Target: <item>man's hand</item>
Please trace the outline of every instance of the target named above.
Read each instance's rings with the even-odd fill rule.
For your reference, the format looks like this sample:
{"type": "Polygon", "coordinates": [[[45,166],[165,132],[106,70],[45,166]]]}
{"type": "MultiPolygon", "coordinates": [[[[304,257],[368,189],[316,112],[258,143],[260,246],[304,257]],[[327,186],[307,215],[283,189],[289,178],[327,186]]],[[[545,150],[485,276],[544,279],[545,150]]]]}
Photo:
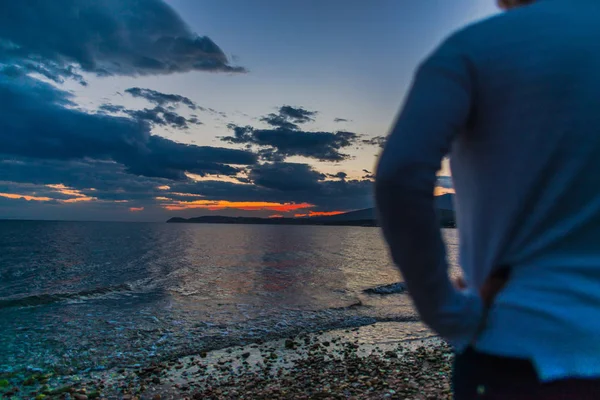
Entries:
{"type": "Polygon", "coordinates": [[[504,274],[500,274],[492,273],[486,280],[483,285],[480,289],[480,294],[482,298],[484,304],[486,308],[490,308],[492,304],[499,292],[501,292],[508,281],[508,275],[504,274]]]}
{"type": "MultiPolygon", "coordinates": [[[[481,297],[486,308],[489,308],[495,299],[499,292],[501,292],[508,280],[508,275],[502,271],[493,273],[488,277],[482,286],[479,291],[481,297]]],[[[453,281],[457,289],[462,290],[467,289],[467,284],[463,277],[459,277],[453,281]]]]}

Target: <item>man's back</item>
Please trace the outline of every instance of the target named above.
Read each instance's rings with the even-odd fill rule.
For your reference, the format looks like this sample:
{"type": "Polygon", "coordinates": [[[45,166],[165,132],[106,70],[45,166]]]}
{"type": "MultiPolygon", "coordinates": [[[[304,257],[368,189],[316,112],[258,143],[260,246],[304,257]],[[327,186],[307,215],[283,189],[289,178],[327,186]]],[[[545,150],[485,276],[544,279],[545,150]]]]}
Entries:
{"type": "MultiPolygon", "coordinates": [[[[473,68],[475,105],[467,131],[458,136],[452,151],[452,166],[457,198],[458,223],[461,235],[462,266],[475,284],[480,285],[495,267],[507,265],[512,267],[512,278],[498,298],[490,316],[488,327],[478,342],[478,348],[509,355],[545,358],[543,376],[563,374],[561,365],[564,352],[577,351],[582,341],[589,341],[590,362],[600,363],[600,343],[594,345],[600,329],[600,257],[600,28],[600,2],[588,0],[545,0],[473,26],[458,34],[473,68]],[[543,335],[549,329],[553,335],[543,335]]],[[[583,374],[590,369],[581,359],[577,366],[583,374]]]]}
{"type": "Polygon", "coordinates": [[[384,193],[399,192],[393,202],[404,202],[397,207],[419,209],[434,167],[447,146],[451,151],[452,172],[456,193],[457,222],[460,234],[461,262],[468,284],[478,289],[497,267],[510,266],[511,277],[486,317],[474,296],[453,293],[446,282],[437,286],[417,271],[419,264],[430,264],[434,269],[436,256],[420,256],[409,248],[432,236],[432,231],[419,227],[417,217],[411,226],[410,215],[398,215],[397,221],[410,220],[404,229],[382,222],[395,259],[413,291],[417,307],[428,323],[463,349],[472,338],[477,349],[493,354],[532,359],[542,380],[573,376],[600,376],[600,235],[600,28],[600,0],[544,0],[473,25],[453,35],[422,64],[410,96],[381,159],[378,174],[378,202],[386,219],[395,219],[384,193]],[[472,321],[478,315],[486,320],[484,330],[475,336],[472,321]],[[401,245],[412,237],[412,244],[401,245]]]}
{"type": "Polygon", "coordinates": [[[600,3],[592,0],[545,0],[533,5],[510,12],[468,28],[455,36],[472,65],[474,105],[467,130],[457,137],[452,153],[454,178],[457,191],[459,214],[470,216],[460,225],[464,233],[475,230],[489,238],[497,236],[496,230],[501,227],[505,236],[498,241],[499,248],[475,247],[468,242],[463,242],[464,266],[477,268],[472,277],[481,284],[489,271],[481,271],[482,266],[517,265],[543,256],[544,252],[569,244],[563,239],[586,233],[582,229],[600,229],[600,206],[600,143],[600,30],[597,25],[600,20],[600,3]]]}
{"type": "Polygon", "coordinates": [[[507,355],[532,357],[539,363],[544,378],[569,374],[585,375],[600,368],[600,262],[600,106],[600,2],[589,0],[544,0],[472,27],[462,33],[475,76],[475,104],[469,129],[457,138],[452,153],[462,251],[462,265],[476,284],[481,284],[495,266],[512,266],[512,278],[497,299],[477,348],[507,355]],[[574,366],[563,367],[565,354],[574,352],[577,358],[574,366]]]}

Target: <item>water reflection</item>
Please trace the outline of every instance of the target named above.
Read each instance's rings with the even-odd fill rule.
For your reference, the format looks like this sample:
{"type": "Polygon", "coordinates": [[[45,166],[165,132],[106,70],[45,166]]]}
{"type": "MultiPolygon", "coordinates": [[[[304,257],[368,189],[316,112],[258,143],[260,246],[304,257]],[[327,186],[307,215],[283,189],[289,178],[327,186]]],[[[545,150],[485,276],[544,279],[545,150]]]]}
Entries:
{"type": "MultiPolygon", "coordinates": [[[[71,365],[116,364],[182,351],[186,348],[200,348],[210,341],[257,336],[269,331],[301,328],[316,329],[356,318],[384,318],[409,315],[412,311],[405,295],[382,299],[366,296],[361,292],[366,288],[397,282],[401,277],[390,262],[378,229],[357,227],[331,227],[248,225],[152,224],[37,222],[0,222],[0,349],[0,367],[42,363],[71,365]],[[22,303],[26,307],[1,306],[4,300],[32,299],[33,303],[22,303]],[[362,300],[368,307],[343,309],[362,300]]],[[[455,260],[456,234],[449,230],[450,259],[455,260]]]]}

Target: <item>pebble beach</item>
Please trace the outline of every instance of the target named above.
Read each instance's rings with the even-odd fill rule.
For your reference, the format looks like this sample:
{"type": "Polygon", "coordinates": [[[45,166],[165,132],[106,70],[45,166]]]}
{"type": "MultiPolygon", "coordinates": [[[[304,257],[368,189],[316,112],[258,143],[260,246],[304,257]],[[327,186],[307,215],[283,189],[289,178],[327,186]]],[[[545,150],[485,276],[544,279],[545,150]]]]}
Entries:
{"type": "Polygon", "coordinates": [[[432,334],[424,334],[421,339],[400,340],[388,334],[406,323],[384,322],[358,328],[342,329],[300,335],[293,337],[225,348],[151,364],[137,368],[117,369],[67,377],[55,377],[51,375],[33,373],[28,376],[0,376],[0,399],[74,399],[78,400],[95,399],[151,400],[175,399],[451,399],[450,385],[452,354],[450,347],[432,334]]]}

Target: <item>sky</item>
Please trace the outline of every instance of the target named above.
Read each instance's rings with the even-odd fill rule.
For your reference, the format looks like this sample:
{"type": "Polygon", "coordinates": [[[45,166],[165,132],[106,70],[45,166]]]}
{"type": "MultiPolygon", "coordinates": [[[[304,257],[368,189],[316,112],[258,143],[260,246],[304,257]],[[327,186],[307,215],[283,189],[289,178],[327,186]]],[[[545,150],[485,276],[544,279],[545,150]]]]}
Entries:
{"type": "MultiPolygon", "coordinates": [[[[415,68],[444,38],[457,29],[498,12],[494,0],[306,0],[302,1],[258,0],[61,0],[49,2],[1,2],[0,7],[0,219],[163,221],[171,217],[214,215],[278,217],[325,215],[372,207],[373,168],[386,136],[409,88],[415,68]]],[[[436,195],[452,191],[447,163],[441,168],[436,195]]]]}

